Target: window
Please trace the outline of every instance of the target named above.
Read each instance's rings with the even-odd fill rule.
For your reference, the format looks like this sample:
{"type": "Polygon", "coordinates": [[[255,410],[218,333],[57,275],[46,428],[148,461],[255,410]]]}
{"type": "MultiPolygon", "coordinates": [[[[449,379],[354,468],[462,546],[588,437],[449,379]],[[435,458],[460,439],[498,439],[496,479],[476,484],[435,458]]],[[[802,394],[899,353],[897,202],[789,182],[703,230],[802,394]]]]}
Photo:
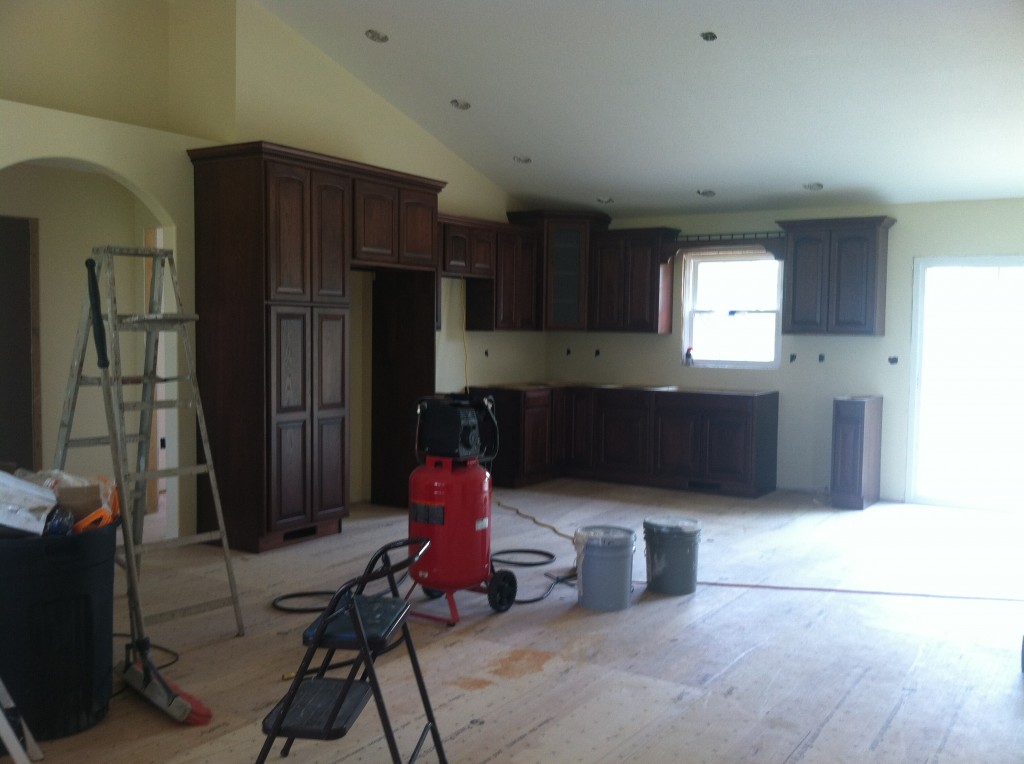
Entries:
{"type": "Polygon", "coordinates": [[[782,264],[762,248],[752,249],[696,250],[685,254],[683,294],[683,362],[696,366],[726,368],[778,368],[781,344],[780,317],[782,264]]]}

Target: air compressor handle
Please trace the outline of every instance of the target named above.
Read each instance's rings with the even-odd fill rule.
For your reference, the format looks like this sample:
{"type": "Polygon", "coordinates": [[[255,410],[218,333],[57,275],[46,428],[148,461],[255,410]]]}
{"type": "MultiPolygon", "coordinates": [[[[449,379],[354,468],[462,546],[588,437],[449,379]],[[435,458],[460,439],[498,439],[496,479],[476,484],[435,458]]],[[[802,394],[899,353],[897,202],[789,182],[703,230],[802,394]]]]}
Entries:
{"type": "Polygon", "coordinates": [[[96,273],[96,261],[92,258],[88,258],[85,263],[88,276],[88,291],[93,330],[97,354],[97,364],[100,369],[107,369],[109,365],[106,342],[106,336],[100,304],[98,281],[96,273]]]}

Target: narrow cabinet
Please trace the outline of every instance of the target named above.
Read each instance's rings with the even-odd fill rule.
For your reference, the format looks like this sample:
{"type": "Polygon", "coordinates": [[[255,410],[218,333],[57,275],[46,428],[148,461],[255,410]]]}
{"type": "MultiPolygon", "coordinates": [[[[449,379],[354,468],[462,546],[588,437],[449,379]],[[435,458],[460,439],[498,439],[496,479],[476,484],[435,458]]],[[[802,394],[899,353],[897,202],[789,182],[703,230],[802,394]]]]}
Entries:
{"type": "Polygon", "coordinates": [[[880,493],[880,469],[882,400],[881,396],[852,396],[835,398],[833,403],[832,440],[830,495],[832,507],[862,509],[878,501],[880,493]]]}
{"type": "Polygon", "coordinates": [[[884,335],[888,231],[896,221],[889,216],[777,222],[787,235],[784,278],[782,329],[784,333],[884,335]]]}

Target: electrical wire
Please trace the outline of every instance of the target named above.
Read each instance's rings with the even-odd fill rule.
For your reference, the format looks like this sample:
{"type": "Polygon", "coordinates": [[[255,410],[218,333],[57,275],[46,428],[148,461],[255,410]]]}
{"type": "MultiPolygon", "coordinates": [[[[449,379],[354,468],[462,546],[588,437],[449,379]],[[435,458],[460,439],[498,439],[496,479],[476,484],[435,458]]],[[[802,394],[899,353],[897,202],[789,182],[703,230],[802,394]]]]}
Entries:
{"type": "Polygon", "coordinates": [[[574,536],[567,534],[551,524],[546,523],[514,506],[505,503],[499,500],[494,500],[493,503],[499,507],[513,512],[519,516],[530,521],[539,526],[550,530],[557,535],[570,541],[574,541],[574,536]]]}

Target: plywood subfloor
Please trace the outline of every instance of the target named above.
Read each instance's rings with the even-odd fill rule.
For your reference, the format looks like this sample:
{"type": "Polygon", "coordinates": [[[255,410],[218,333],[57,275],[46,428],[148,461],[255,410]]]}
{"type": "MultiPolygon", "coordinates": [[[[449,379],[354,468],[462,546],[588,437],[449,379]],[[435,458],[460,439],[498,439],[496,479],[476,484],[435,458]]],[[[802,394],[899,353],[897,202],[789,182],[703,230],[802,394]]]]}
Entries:
{"type": "MultiPolygon", "coordinates": [[[[575,562],[572,542],[508,509],[515,506],[570,535],[579,526],[608,524],[632,528],[638,534],[630,607],[609,614],[581,609],[574,588],[558,584],[544,600],[496,615],[479,592],[457,593],[462,623],[450,628],[418,619],[412,628],[451,763],[652,762],[1019,762],[1024,760],[1024,688],[1019,662],[1024,620],[1024,556],[1019,553],[1021,522],[1009,514],[883,504],[858,512],[831,509],[807,494],[779,492],[755,501],[587,482],[558,480],[529,489],[495,492],[492,549],[539,548],[557,555],[548,566],[516,569],[521,600],[536,597],[575,562]],[[702,520],[697,593],[680,598],[647,593],[642,519],[666,514],[702,520]]],[[[299,634],[311,617],[273,609],[272,598],[289,592],[330,589],[359,571],[373,548],[407,533],[405,512],[362,505],[339,535],[261,555],[236,554],[235,570],[243,596],[247,636],[236,638],[229,609],[154,626],[151,637],[182,655],[164,674],[211,707],[215,719],[206,727],[179,726],[129,691],[114,696],[107,719],[78,735],[41,744],[48,762],[157,762],[226,764],[253,761],[262,743],[260,720],[287,688],[281,676],[297,667],[301,654],[299,634]]],[[[144,604],[153,611],[226,589],[218,550],[199,547],[152,555],[144,564],[144,604]]],[[[347,739],[333,742],[297,741],[287,762],[386,762],[387,753],[375,711],[369,707],[347,739]]],[[[400,742],[408,756],[422,720],[407,660],[398,650],[378,663],[400,742]]],[[[444,600],[430,601],[416,593],[417,609],[444,614],[444,600]]],[[[126,625],[124,596],[117,594],[117,629],[126,625]]],[[[436,761],[429,745],[420,760],[436,761]]]]}

